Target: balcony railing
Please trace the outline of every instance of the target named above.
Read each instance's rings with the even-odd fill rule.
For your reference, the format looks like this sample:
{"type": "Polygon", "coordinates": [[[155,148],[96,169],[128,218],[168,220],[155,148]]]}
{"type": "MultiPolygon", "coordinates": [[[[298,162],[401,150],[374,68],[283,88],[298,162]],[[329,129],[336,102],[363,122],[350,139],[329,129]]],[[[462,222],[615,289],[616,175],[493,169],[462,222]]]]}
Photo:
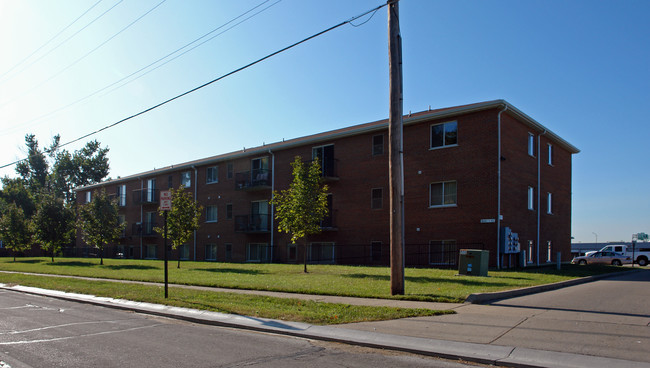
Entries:
{"type": "Polygon", "coordinates": [[[270,215],[253,214],[251,215],[245,215],[235,216],[235,232],[254,233],[267,233],[271,231],[271,221],[270,215]]]}
{"type": "Polygon", "coordinates": [[[271,187],[272,181],[272,171],[268,169],[256,169],[249,171],[236,173],[235,178],[235,189],[239,190],[243,190],[266,189],[271,187]]]}
{"type": "Polygon", "coordinates": [[[154,228],[158,226],[157,223],[153,222],[144,222],[142,223],[136,223],[132,225],[132,234],[135,236],[139,236],[143,237],[148,236],[156,236],[157,234],[154,230],[154,228]]]}
{"type": "Polygon", "coordinates": [[[135,204],[153,204],[158,203],[159,199],[159,189],[139,189],[133,191],[133,200],[135,204]]]}

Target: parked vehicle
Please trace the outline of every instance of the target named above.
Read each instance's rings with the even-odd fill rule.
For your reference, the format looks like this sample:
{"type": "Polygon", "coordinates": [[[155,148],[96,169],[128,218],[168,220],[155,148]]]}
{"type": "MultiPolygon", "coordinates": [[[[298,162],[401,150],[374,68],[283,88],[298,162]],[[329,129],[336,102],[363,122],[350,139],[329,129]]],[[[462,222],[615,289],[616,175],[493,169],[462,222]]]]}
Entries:
{"type": "Polygon", "coordinates": [[[634,259],[634,263],[644,266],[648,265],[648,262],[650,258],[650,243],[644,243],[640,243],[638,242],[633,252],[633,248],[625,245],[618,245],[614,244],[608,245],[602,248],[598,251],[594,251],[586,252],[584,256],[588,256],[595,253],[609,251],[623,254],[628,256],[634,259]]]}
{"type": "Polygon", "coordinates": [[[598,251],[592,253],[588,255],[578,257],[574,257],[571,263],[574,264],[586,265],[587,264],[604,264],[609,265],[620,266],[624,264],[632,264],[632,258],[624,254],[614,252],[610,251],[598,251]]]}

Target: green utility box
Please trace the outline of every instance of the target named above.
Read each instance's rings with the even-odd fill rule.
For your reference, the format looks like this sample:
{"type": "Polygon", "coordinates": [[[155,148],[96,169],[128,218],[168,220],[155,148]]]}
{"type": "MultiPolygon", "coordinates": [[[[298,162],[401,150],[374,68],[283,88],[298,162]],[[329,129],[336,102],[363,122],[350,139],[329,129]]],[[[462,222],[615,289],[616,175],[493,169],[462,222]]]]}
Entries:
{"type": "Polygon", "coordinates": [[[485,250],[461,249],[459,253],[459,274],[462,275],[483,276],[487,276],[488,274],[489,251],[485,250]]]}

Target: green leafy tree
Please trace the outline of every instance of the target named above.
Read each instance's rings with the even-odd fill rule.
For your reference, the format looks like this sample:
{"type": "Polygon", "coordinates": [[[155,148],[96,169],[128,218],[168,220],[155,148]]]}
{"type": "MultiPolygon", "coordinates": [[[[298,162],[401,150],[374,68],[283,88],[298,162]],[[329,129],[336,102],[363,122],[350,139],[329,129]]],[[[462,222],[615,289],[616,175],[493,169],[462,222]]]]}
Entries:
{"type": "MultiPolygon", "coordinates": [[[[291,165],[293,169],[293,179],[288,189],[278,192],[274,192],[274,196],[271,202],[275,207],[275,217],[278,221],[278,230],[290,234],[292,243],[297,244],[300,239],[306,239],[307,235],[317,234],[322,231],[320,224],[328,213],[327,196],[327,186],[322,184],[321,174],[322,170],[319,161],[315,160],[310,164],[303,163],[300,156],[296,156],[291,165]]],[[[307,245],[305,241],[303,248],[304,272],[307,273],[307,245]]]]}
{"type": "Polygon", "coordinates": [[[119,215],[117,201],[109,197],[104,189],[99,192],[95,192],[92,201],[80,207],[79,212],[79,226],[84,240],[87,244],[96,246],[100,251],[100,265],[103,265],[103,255],[104,247],[111,243],[117,243],[121,235],[126,224],[119,222],[119,215]]]}
{"type": "MultiPolygon", "coordinates": [[[[171,241],[172,249],[176,249],[189,241],[192,235],[200,226],[199,221],[203,207],[193,198],[191,193],[185,191],[182,185],[178,190],[171,188],[172,200],[172,210],[168,211],[167,220],[167,237],[171,241]]],[[[164,228],[157,227],[153,229],[164,237],[164,228]]],[[[164,211],[159,210],[159,216],[164,217],[164,211]]],[[[178,257],[178,263],[177,267],[180,268],[180,251],[178,257]]]]}
{"type": "Polygon", "coordinates": [[[26,218],[31,218],[36,210],[36,205],[34,196],[26,185],[24,180],[20,178],[14,178],[4,177],[2,180],[2,189],[0,192],[0,198],[6,203],[13,203],[22,209],[26,218]]]}
{"type": "Polygon", "coordinates": [[[49,193],[44,193],[41,198],[34,216],[33,221],[35,230],[36,240],[39,241],[41,248],[50,253],[52,258],[52,262],[54,262],[54,254],[60,251],[63,246],[70,244],[74,236],[75,230],[75,213],[71,205],[65,202],[62,198],[58,198],[49,193]]]}
{"type": "Polygon", "coordinates": [[[13,254],[13,261],[16,262],[16,253],[24,251],[30,248],[32,241],[33,230],[32,229],[31,222],[26,218],[22,209],[14,203],[10,203],[9,205],[5,206],[2,217],[0,217],[0,235],[6,248],[12,250],[13,254]]]}
{"type": "Polygon", "coordinates": [[[58,150],[55,157],[55,161],[52,168],[51,179],[53,189],[58,195],[63,197],[70,202],[74,202],[76,198],[73,189],[80,186],[84,186],[98,183],[108,176],[109,172],[109,163],[107,155],[109,149],[101,147],[99,142],[95,140],[88,143],[81,149],[71,153],[66,150],[58,150]]]}

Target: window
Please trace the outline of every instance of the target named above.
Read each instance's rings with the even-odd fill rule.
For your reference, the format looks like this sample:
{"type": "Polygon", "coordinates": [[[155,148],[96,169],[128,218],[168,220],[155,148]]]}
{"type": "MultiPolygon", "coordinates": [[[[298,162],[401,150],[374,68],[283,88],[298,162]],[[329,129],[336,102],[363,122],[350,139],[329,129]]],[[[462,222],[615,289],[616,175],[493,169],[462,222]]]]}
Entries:
{"type": "Polygon", "coordinates": [[[170,175],[168,177],[168,185],[167,187],[168,189],[173,188],[173,177],[174,176],[170,175]]]}
{"type": "Polygon", "coordinates": [[[206,209],[206,222],[217,222],[217,206],[207,206],[206,209]]]}
{"type": "Polygon", "coordinates": [[[217,259],[217,245],[215,244],[207,244],[205,247],[205,260],[212,261],[216,261],[217,259]]]}
{"type": "Polygon", "coordinates": [[[190,171],[186,171],[186,172],[181,173],[181,185],[185,187],[185,188],[189,188],[191,185],[191,173],[190,171]]]}
{"type": "Polygon", "coordinates": [[[146,212],[145,215],[145,221],[144,225],[142,229],[142,235],[154,235],[154,230],[153,230],[156,225],[155,220],[156,212],[146,212]]]}
{"type": "Polygon", "coordinates": [[[457,133],[457,121],[447,122],[447,123],[431,125],[430,147],[431,149],[443,147],[448,146],[453,146],[458,144],[457,133]]]}
{"type": "Polygon", "coordinates": [[[430,202],[429,206],[432,207],[455,206],[457,203],[457,185],[456,181],[449,181],[447,182],[442,182],[434,183],[430,184],[430,202]]]}
{"type": "Polygon", "coordinates": [[[371,244],[371,260],[374,262],[380,262],[382,258],[382,242],[380,241],[372,241],[371,244]]]}
{"type": "Polygon", "coordinates": [[[190,252],[190,248],[188,244],[183,244],[178,247],[179,257],[180,260],[189,260],[190,256],[189,257],[190,252]]]}
{"type": "Polygon", "coordinates": [[[295,262],[297,259],[297,248],[296,244],[287,244],[287,260],[295,262]]]}
{"type": "Polygon", "coordinates": [[[247,262],[269,262],[269,246],[265,243],[249,243],[247,249],[247,262]]]}
{"type": "Polygon", "coordinates": [[[431,240],[429,243],[429,264],[436,265],[455,265],[458,256],[457,251],[456,240],[431,240]]]}
{"type": "Polygon", "coordinates": [[[227,166],[227,179],[232,179],[233,177],[234,170],[233,165],[233,163],[228,163],[227,166]]]}
{"type": "Polygon", "coordinates": [[[551,214],[553,213],[552,208],[552,193],[547,193],[547,214],[551,214]]]}
{"type": "Polygon", "coordinates": [[[232,261],[232,244],[230,243],[226,243],[225,246],[225,261],[228,262],[232,261]]]}
{"type": "Polygon", "coordinates": [[[553,165],[553,147],[549,142],[548,147],[548,165],[553,165]]]}
{"type": "Polygon", "coordinates": [[[117,194],[118,206],[126,206],[126,185],[118,185],[117,188],[117,194]]]}
{"type": "Polygon", "coordinates": [[[86,203],[90,203],[92,199],[92,195],[90,191],[88,191],[87,193],[86,191],[86,195],[85,197],[86,203]]]}
{"type": "Polygon", "coordinates": [[[322,169],[321,174],[325,177],[336,177],[335,168],[334,145],[330,144],[331,145],[327,145],[315,147],[312,148],[312,159],[314,160],[318,159],[322,169]]]}
{"type": "Polygon", "coordinates": [[[334,255],[335,251],[334,248],[334,243],[311,243],[309,250],[309,261],[316,263],[334,263],[334,255]]]}
{"type": "Polygon", "coordinates": [[[547,241],[547,262],[552,262],[552,245],[551,241],[547,241]]]}
{"type": "Polygon", "coordinates": [[[534,210],[534,188],[529,186],[528,189],[527,195],[528,205],[528,209],[530,210],[534,210]]]}
{"type": "Polygon", "coordinates": [[[148,179],[147,181],[146,202],[149,203],[153,203],[157,201],[156,194],[156,179],[154,178],[152,179],[148,179]]]}
{"type": "Polygon", "coordinates": [[[231,220],[233,216],[232,209],[232,204],[226,204],[226,219],[231,220]]]}
{"type": "Polygon", "coordinates": [[[535,143],[535,138],[533,134],[529,132],[528,137],[528,153],[529,155],[534,157],[535,155],[535,147],[534,149],[535,143]]]}
{"type": "Polygon", "coordinates": [[[384,151],[384,135],[382,134],[380,135],[376,135],[372,137],[372,155],[374,156],[379,155],[383,155],[384,151]]]}
{"type": "Polygon", "coordinates": [[[156,245],[145,245],[145,258],[148,259],[156,259],[156,249],[157,249],[156,245]]]}
{"type": "Polygon", "coordinates": [[[381,209],[383,206],[383,189],[381,188],[373,188],[371,191],[371,209],[381,209]]]}
{"type": "Polygon", "coordinates": [[[206,169],[206,182],[207,184],[214,183],[218,183],[218,166],[213,166],[215,167],[210,167],[206,169]]]}

